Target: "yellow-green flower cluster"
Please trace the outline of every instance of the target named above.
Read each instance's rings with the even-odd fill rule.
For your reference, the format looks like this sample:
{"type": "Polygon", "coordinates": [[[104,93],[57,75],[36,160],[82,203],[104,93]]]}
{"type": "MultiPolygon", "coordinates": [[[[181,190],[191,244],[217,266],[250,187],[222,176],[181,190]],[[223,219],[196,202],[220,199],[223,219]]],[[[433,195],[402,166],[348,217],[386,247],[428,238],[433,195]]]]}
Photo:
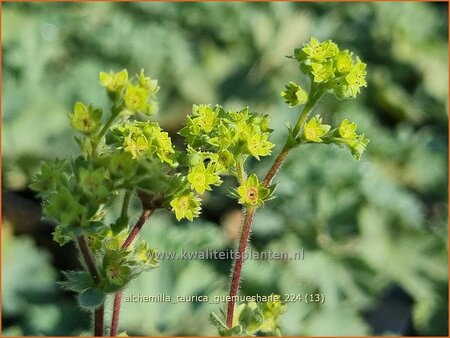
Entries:
{"type": "Polygon", "coordinates": [[[337,45],[330,40],[321,42],[314,38],[310,38],[312,39],[302,47],[294,51],[294,57],[299,63],[300,67],[304,73],[310,76],[313,82],[319,85],[324,85],[327,90],[333,93],[339,98],[344,99],[353,98],[360,93],[360,87],[366,87],[366,64],[361,61],[359,57],[354,58],[353,53],[347,50],[340,51],[337,45]]]}
{"type": "Polygon", "coordinates": [[[104,72],[100,72],[99,77],[100,84],[105,87],[106,87],[109,92],[118,92],[122,90],[128,83],[128,71],[125,69],[116,73],[112,72],[108,73],[104,72]]]}
{"type": "Polygon", "coordinates": [[[360,159],[362,154],[365,150],[369,141],[363,134],[357,134],[356,130],[357,128],[357,124],[346,119],[341,122],[338,128],[331,129],[331,126],[322,122],[322,118],[318,115],[313,117],[305,124],[303,132],[302,140],[311,143],[318,143],[335,144],[347,147],[351,152],[354,158],[358,160],[360,159]]]}
{"type": "Polygon", "coordinates": [[[130,154],[133,159],[149,159],[153,157],[159,158],[161,162],[164,162],[172,166],[176,166],[175,156],[175,151],[168,133],[162,130],[157,122],[144,121],[134,121],[122,125],[113,131],[117,137],[119,146],[123,151],[130,154]]]}
{"type": "Polygon", "coordinates": [[[338,129],[339,136],[334,139],[341,144],[349,148],[352,154],[355,158],[359,160],[362,154],[365,150],[369,142],[369,140],[362,134],[360,135],[356,133],[357,125],[355,122],[351,122],[347,119],[344,119],[341,123],[338,129]]]}
{"type": "Polygon", "coordinates": [[[99,76],[100,84],[105,87],[112,96],[121,100],[125,109],[131,114],[139,112],[149,115],[153,115],[157,110],[157,102],[154,96],[157,92],[159,88],[156,80],[146,77],[143,70],[133,79],[129,79],[127,70],[122,70],[116,73],[112,72],[109,73],[101,72],[99,76]]]}
{"type": "MultiPolygon", "coordinates": [[[[191,219],[199,214],[200,208],[200,203],[195,194],[201,195],[206,191],[212,190],[212,186],[222,184],[221,175],[233,175],[238,177],[237,166],[242,164],[246,157],[252,156],[258,160],[262,157],[270,154],[274,144],[269,141],[269,136],[272,131],[269,127],[269,120],[267,116],[250,113],[248,108],[237,111],[225,111],[221,106],[193,105],[192,114],[187,116],[185,126],[179,132],[187,141],[187,155],[184,163],[188,167],[187,180],[190,191],[186,191],[182,197],[174,196],[170,204],[178,219],[184,218],[191,219]]],[[[255,188],[255,197],[252,201],[252,194],[243,191],[244,187],[241,188],[243,197],[236,191],[234,195],[247,205],[260,205],[269,196],[270,190],[263,187],[259,183],[256,175],[252,175],[247,181],[248,190],[255,188]]]]}
{"type": "Polygon", "coordinates": [[[353,98],[360,93],[362,87],[366,87],[366,64],[361,61],[359,57],[354,57],[352,52],[348,50],[340,50],[338,46],[330,40],[320,42],[315,38],[311,38],[309,42],[294,50],[294,54],[291,58],[296,59],[302,72],[310,78],[311,82],[308,95],[299,85],[291,81],[281,93],[286,103],[290,108],[301,104],[305,105],[294,128],[289,128],[288,147],[294,147],[302,143],[322,143],[344,145],[350,149],[354,157],[359,160],[369,141],[364,136],[355,134],[356,124],[347,120],[343,121],[340,127],[333,129],[331,125],[324,124],[320,115],[316,115],[308,120],[308,116],[323,95],[327,92],[333,93],[336,97],[343,99],[353,98]]]}
{"type": "Polygon", "coordinates": [[[269,120],[267,116],[250,113],[248,108],[238,111],[230,111],[226,112],[221,106],[212,107],[208,105],[194,105],[192,115],[186,117],[186,125],[179,133],[186,138],[189,145],[195,148],[201,147],[201,148],[214,153],[221,154],[226,157],[231,153],[235,158],[239,155],[250,155],[259,160],[261,157],[269,155],[274,145],[268,139],[272,130],[269,127],[269,120]]]}
{"type": "Polygon", "coordinates": [[[233,155],[226,150],[219,153],[208,152],[195,149],[187,144],[187,151],[186,164],[189,168],[186,180],[188,185],[187,189],[183,195],[173,198],[170,205],[178,220],[185,218],[191,220],[199,215],[201,209],[200,204],[201,199],[196,194],[201,195],[206,191],[212,190],[212,186],[218,186],[222,184],[220,174],[228,173],[229,169],[234,166],[234,160],[233,155]]]}

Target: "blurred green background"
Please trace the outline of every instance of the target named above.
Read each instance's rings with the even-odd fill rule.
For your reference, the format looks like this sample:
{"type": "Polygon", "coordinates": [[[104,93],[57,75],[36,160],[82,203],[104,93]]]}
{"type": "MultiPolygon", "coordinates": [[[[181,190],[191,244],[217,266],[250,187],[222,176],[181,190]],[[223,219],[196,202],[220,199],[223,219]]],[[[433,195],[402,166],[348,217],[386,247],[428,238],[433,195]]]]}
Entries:
{"type": "MultiPolygon", "coordinates": [[[[354,50],[368,65],[368,88],[355,100],[338,102],[332,97],[325,98],[317,111],[334,124],[344,118],[355,120],[371,142],[361,162],[355,162],[347,151],[322,145],[305,146],[292,153],[278,177],[278,199],[267,204],[256,217],[251,245],[256,250],[305,250],[305,261],[246,261],[241,294],[322,292],[326,298],[324,305],[289,303],[282,330],[285,335],[448,335],[447,211],[448,127],[447,3],[69,3],[3,3],[2,20],[3,81],[2,120],[3,124],[2,259],[2,335],[77,335],[89,332],[90,316],[78,310],[73,295],[60,291],[55,284],[62,270],[76,269],[79,265],[74,245],[60,247],[51,241],[52,224],[41,221],[40,203],[27,186],[40,160],[73,154],[76,149],[67,117],[76,99],[105,107],[106,96],[98,84],[98,72],[127,68],[132,74],[141,68],[160,81],[160,113],[156,118],[176,141],[176,133],[193,103],[220,103],[229,109],[249,105],[253,111],[270,113],[275,131],[272,140],[280,145],[286,134],[285,121],[294,121],[297,113],[284,105],[279,94],[289,80],[305,83],[294,62],[284,57],[312,36],[322,39],[331,38],[343,48],[354,50]]],[[[177,223],[173,215],[160,211],[147,225],[144,235],[159,250],[233,249],[240,225],[239,208],[234,201],[226,197],[226,187],[206,195],[203,216],[192,223],[177,223]]],[[[216,335],[208,320],[209,311],[218,311],[220,305],[197,303],[123,303],[120,327],[130,335],[216,335]]],[[[159,268],[139,277],[124,294],[225,295],[231,261],[164,261],[159,268]]],[[[251,163],[262,175],[270,163],[251,163]]]]}

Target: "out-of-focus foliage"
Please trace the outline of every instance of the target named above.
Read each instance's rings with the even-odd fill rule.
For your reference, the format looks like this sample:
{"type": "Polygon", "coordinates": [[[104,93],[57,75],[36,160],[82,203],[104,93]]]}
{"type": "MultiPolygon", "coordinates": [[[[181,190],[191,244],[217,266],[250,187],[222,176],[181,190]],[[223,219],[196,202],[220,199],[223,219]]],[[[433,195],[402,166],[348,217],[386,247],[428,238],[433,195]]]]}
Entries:
{"type": "Polygon", "coordinates": [[[57,272],[51,264],[49,253],[37,248],[30,237],[13,237],[11,230],[11,225],[7,223],[2,223],[2,301],[3,315],[2,319],[4,324],[14,323],[5,327],[2,335],[48,335],[52,336],[72,334],[77,335],[81,332],[81,328],[88,323],[88,317],[86,313],[81,313],[73,302],[63,297],[56,285],[57,272]]]}
{"type": "MultiPolygon", "coordinates": [[[[283,57],[311,37],[334,40],[341,46],[355,51],[367,64],[367,87],[357,100],[337,102],[335,98],[324,98],[319,107],[325,122],[337,122],[349,117],[371,141],[360,163],[338,148],[305,146],[293,152],[276,178],[278,199],[267,203],[255,219],[252,243],[253,249],[295,252],[305,248],[304,261],[246,261],[242,289],[243,295],[320,292],[326,296],[324,304],[289,303],[287,312],[283,314],[281,330],[284,335],[358,335],[391,333],[398,334],[447,335],[447,317],[447,138],[448,73],[447,56],[447,5],[426,3],[256,3],[123,3],[21,4],[3,3],[2,23],[3,79],[3,187],[13,192],[23,192],[39,159],[70,154],[75,148],[67,116],[75,101],[107,103],[97,81],[99,71],[128,68],[132,74],[143,67],[150,76],[159,79],[159,121],[164,128],[176,131],[193,104],[218,103],[230,109],[249,104],[252,110],[270,114],[275,131],[271,140],[279,146],[286,136],[284,120],[292,121],[297,114],[286,108],[279,93],[291,79],[306,87],[291,74],[298,74],[296,63],[283,57]]],[[[46,255],[40,254],[30,240],[10,235],[3,236],[3,334],[77,334],[86,327],[86,316],[55,288],[56,275],[46,255]]],[[[224,197],[225,186],[221,193],[206,195],[203,218],[189,225],[176,226],[173,216],[162,213],[150,222],[144,236],[158,250],[223,249],[233,246],[239,224],[234,202],[224,197]]],[[[160,268],[138,278],[123,295],[225,295],[230,261],[163,261],[160,268]]],[[[215,334],[207,315],[224,304],[192,303],[123,303],[121,326],[130,335],[194,335],[215,334]]],[[[30,229],[35,238],[39,230],[30,229]]]]}

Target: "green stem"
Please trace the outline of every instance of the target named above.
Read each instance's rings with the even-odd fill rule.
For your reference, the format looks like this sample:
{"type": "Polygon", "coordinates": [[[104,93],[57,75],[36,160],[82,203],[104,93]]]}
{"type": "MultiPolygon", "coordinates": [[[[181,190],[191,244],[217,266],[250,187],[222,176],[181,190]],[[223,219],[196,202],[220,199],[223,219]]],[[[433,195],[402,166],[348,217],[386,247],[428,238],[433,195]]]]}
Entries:
{"type": "Polygon", "coordinates": [[[123,202],[121,213],[121,220],[126,219],[128,212],[128,210],[132,194],[132,192],[131,190],[127,190],[125,193],[124,197],[123,202]]]}
{"type": "MultiPolygon", "coordinates": [[[[118,115],[113,112],[115,111],[112,111],[110,118],[108,120],[98,135],[98,141],[100,141],[114,121],[114,120],[117,116],[118,115]]],[[[115,109],[111,109],[113,110],[115,109]]]]}
{"type": "Polygon", "coordinates": [[[309,98],[300,114],[298,119],[294,128],[294,132],[293,132],[295,136],[301,136],[306,119],[313,108],[324,93],[324,89],[314,86],[311,89],[309,98]]]}
{"type": "Polygon", "coordinates": [[[246,179],[246,173],[244,168],[244,164],[245,160],[242,155],[237,158],[236,168],[237,178],[240,185],[243,185],[246,179]]]}
{"type": "MultiPolygon", "coordinates": [[[[292,133],[294,137],[301,137],[306,120],[309,114],[312,110],[315,105],[324,93],[324,90],[318,87],[312,87],[308,101],[303,108],[295,125],[292,133]]],[[[291,141],[289,137],[283,146],[282,150],[278,156],[275,160],[268,172],[263,181],[263,185],[266,187],[270,186],[272,180],[284,162],[292,148],[291,141]]]]}
{"type": "Polygon", "coordinates": [[[97,155],[97,149],[100,143],[100,142],[105,135],[108,130],[118,115],[120,111],[121,107],[116,106],[114,105],[111,109],[111,115],[104,126],[103,127],[100,132],[97,136],[95,140],[93,155],[94,159],[96,159],[97,155]]]}

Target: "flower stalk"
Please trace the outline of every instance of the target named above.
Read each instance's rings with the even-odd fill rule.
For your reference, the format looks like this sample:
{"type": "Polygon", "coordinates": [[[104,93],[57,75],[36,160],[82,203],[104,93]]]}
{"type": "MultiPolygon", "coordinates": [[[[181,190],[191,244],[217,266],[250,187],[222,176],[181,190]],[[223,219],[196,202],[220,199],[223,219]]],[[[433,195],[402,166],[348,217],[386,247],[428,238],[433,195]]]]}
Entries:
{"type": "MultiPolygon", "coordinates": [[[[141,230],[144,225],[148,219],[153,213],[154,209],[144,209],[141,215],[133,228],[122,245],[120,249],[127,249],[132,243],[141,230]]],[[[118,332],[119,318],[120,314],[121,302],[123,290],[118,290],[115,294],[114,298],[113,311],[110,330],[110,336],[115,337],[118,332]]],[[[129,199],[126,194],[125,200],[129,199]]]]}
{"type": "MultiPolygon", "coordinates": [[[[282,150],[273,163],[265,177],[262,184],[266,187],[270,185],[274,177],[279,170],[286,159],[290,151],[293,147],[290,142],[291,141],[288,137],[282,149],[282,150]]],[[[315,96],[311,95],[313,88],[311,89],[310,97],[313,97],[313,99],[308,100],[306,104],[300,114],[292,133],[294,137],[301,135],[305,122],[309,114],[324,92],[319,92],[319,94],[315,96]]]]}
{"type": "MultiPolygon", "coordinates": [[[[295,50],[293,57],[300,63],[300,67],[305,73],[309,73],[312,80],[309,95],[298,85],[291,81],[281,95],[290,108],[304,104],[294,128],[289,128],[289,135],[280,153],[274,161],[262,182],[262,188],[269,188],[273,179],[285,161],[290,151],[294,148],[307,142],[344,144],[349,147],[354,157],[358,159],[368,142],[363,135],[355,135],[356,125],[345,119],[339,128],[338,137],[335,136],[336,132],[331,130],[331,126],[322,123],[322,119],[319,114],[307,123],[308,116],[325,92],[331,91],[339,98],[351,98],[359,94],[360,87],[366,86],[365,77],[365,64],[358,58],[353,64],[352,53],[345,51],[339,52],[338,46],[329,40],[321,43],[312,37],[310,42],[300,49],[295,50]],[[333,62],[337,64],[333,69],[333,62]]],[[[238,251],[239,255],[234,264],[229,294],[230,300],[227,305],[226,324],[228,328],[228,333],[232,333],[234,329],[239,327],[238,323],[234,323],[235,300],[238,293],[243,263],[243,257],[250,237],[252,222],[258,206],[264,203],[255,204],[251,208],[245,207],[245,203],[250,203],[251,199],[241,198],[238,202],[244,204],[243,212],[244,218],[238,251]]],[[[238,190],[245,192],[244,183],[239,179],[240,186],[238,190]]],[[[244,170],[239,168],[238,173],[244,170]]]]}
{"type": "MultiPolygon", "coordinates": [[[[84,236],[79,236],[78,241],[79,249],[82,255],[89,272],[91,275],[94,285],[99,285],[101,281],[101,277],[99,273],[96,265],[95,260],[91,252],[84,236]]],[[[101,304],[100,307],[94,310],[94,336],[103,336],[104,318],[104,304],[101,304]]]]}
{"type": "Polygon", "coordinates": [[[238,293],[241,276],[242,267],[243,265],[245,254],[250,237],[251,233],[251,225],[253,220],[255,209],[254,207],[250,207],[244,211],[244,220],[242,226],[240,240],[238,250],[238,255],[233,268],[232,279],[231,278],[229,297],[230,295],[230,300],[227,305],[227,325],[230,329],[233,324],[233,320],[237,293],[238,293]]]}

